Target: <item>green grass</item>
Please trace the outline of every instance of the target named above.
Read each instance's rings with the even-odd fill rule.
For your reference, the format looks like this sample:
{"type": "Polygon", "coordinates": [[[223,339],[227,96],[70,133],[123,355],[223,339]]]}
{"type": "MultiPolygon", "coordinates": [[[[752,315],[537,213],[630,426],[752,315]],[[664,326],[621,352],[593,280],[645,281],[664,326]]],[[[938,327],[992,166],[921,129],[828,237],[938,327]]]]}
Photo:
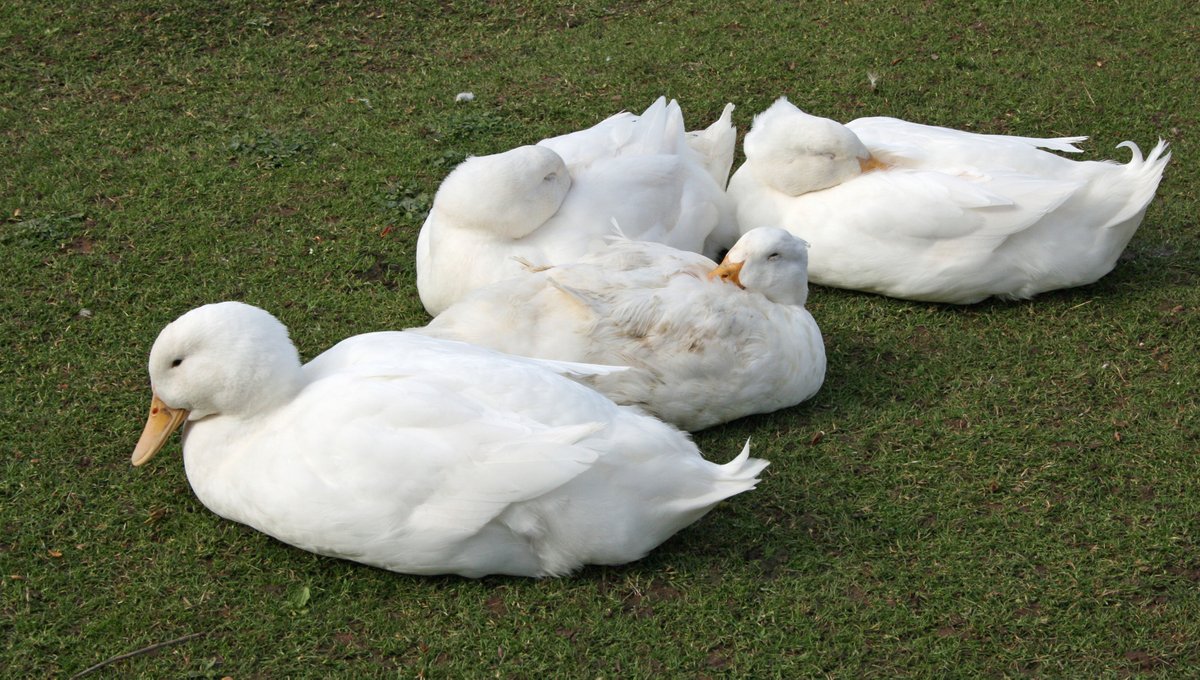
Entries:
{"type": "Polygon", "coordinates": [[[1200,453],[1198,146],[1200,20],[1190,3],[925,3],[574,3],[176,2],[43,3],[13,0],[0,7],[0,315],[0,466],[0,664],[8,677],[68,676],[111,657],[196,632],[204,635],[104,667],[94,677],[474,676],[685,677],[1179,677],[1200,664],[1200,453]],[[779,94],[834,119],[884,114],[973,130],[1043,136],[1090,134],[1087,158],[1127,158],[1117,142],[1169,140],[1176,156],[1122,264],[1097,284],[1024,302],[951,309],[815,287],[809,303],[827,338],[830,370],[824,390],[807,405],[702,432],[696,440],[714,460],[732,457],[746,436],[772,465],[758,490],[730,501],[638,563],[548,581],[406,577],[305,553],[208,513],[187,488],[176,441],[146,470],[127,464],[149,401],[144,359],[159,328],[194,305],[237,298],[268,308],[287,324],[306,359],[351,334],[425,323],[414,285],[413,250],[422,214],[443,175],[468,153],[488,153],[587,126],[623,108],[640,110],[662,93],[679,99],[692,128],[707,124],[732,100],[741,130],[779,94]],[[470,105],[453,102],[466,89],[478,95],[470,105]]]}

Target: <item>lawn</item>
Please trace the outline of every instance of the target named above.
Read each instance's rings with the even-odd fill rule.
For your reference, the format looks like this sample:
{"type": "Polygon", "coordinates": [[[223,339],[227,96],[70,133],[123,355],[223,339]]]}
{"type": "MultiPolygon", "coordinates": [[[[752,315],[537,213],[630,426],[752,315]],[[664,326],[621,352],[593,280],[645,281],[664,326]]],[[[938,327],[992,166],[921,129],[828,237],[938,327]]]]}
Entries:
{"type": "Polygon", "coordinates": [[[88,677],[651,677],[1182,677],[1200,666],[1200,326],[1200,179],[1194,159],[1200,151],[1200,17],[1192,2],[904,3],[479,2],[9,1],[0,6],[0,314],[0,466],[0,665],[8,677],[66,677],[108,660],[88,677]],[[415,578],[305,553],[207,512],[187,487],[176,439],[145,469],[128,465],[150,399],[145,359],[159,328],[195,305],[234,298],[265,307],[285,322],[306,360],[348,335],[424,324],[412,258],[417,231],[441,178],[468,154],[491,153],[588,126],[621,109],[641,110],[660,94],[678,99],[693,129],[709,124],[732,101],[740,131],[780,94],[827,118],[887,115],[976,131],[1041,136],[1090,135],[1085,158],[1129,159],[1116,143],[1170,141],[1175,156],[1141,227],[1115,271],[1092,286],[1046,294],[1032,301],[948,307],[814,287],[808,304],[826,336],[830,366],[824,389],[806,405],[700,432],[695,439],[711,459],[728,460],[750,436],[754,453],[773,462],[756,491],[734,498],[639,562],[554,580],[415,578]]]}

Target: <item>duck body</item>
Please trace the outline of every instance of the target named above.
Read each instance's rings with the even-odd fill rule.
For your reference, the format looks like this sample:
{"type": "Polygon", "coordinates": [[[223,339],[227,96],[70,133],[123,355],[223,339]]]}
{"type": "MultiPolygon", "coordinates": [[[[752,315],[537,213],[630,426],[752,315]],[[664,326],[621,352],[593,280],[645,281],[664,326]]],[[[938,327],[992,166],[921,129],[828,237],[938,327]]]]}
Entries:
{"type": "Polygon", "coordinates": [[[519,265],[512,257],[549,264],[574,260],[618,232],[632,239],[661,242],[686,251],[716,250],[716,242],[736,239],[736,222],[724,190],[733,156],[736,134],[731,121],[732,105],[728,105],[720,119],[703,131],[687,133],[678,103],[661,98],[641,115],[620,113],[591,128],[497,154],[468,158],[442,182],[417,241],[417,279],[420,298],[429,313],[435,316],[470,290],[519,273],[519,265]]]}
{"type": "MultiPolygon", "coordinates": [[[[766,462],[749,458],[747,449],[725,466],[705,461],[687,435],[633,409],[621,407],[560,373],[609,369],[538,362],[459,343],[402,332],[371,333],[348,338],[301,367],[283,326],[265,311],[235,302],[199,307],[165,328],[151,352],[151,378],[161,410],[189,413],[182,444],[187,479],[201,502],[220,516],[243,523],[301,549],[411,574],[556,576],[589,564],[618,564],[635,560],[730,496],[752,488],[766,462]],[[232,341],[203,327],[235,327],[239,337],[232,341]],[[255,375],[255,385],[241,384],[245,375],[255,375]]],[[[148,449],[140,442],[133,462],[146,462],[148,449]]]]}
{"type": "MultiPolygon", "coordinates": [[[[581,376],[582,380],[621,404],[635,405],[683,429],[698,430],[754,413],[765,413],[792,406],[812,397],[822,385],[826,366],[824,346],[819,327],[804,305],[807,295],[805,243],[782,230],[763,230],[755,234],[763,244],[755,264],[742,265],[749,282],[755,267],[781,269],[779,281],[757,290],[707,278],[718,265],[704,256],[655,243],[619,240],[572,263],[539,269],[473,291],[417,332],[482,345],[514,354],[557,360],[628,366],[628,371],[581,376]],[[777,260],[765,261],[774,252],[777,260]]],[[[730,254],[744,263],[751,238],[748,234],[730,254]]]]}
{"type": "Polygon", "coordinates": [[[1134,152],[1130,163],[1075,161],[1047,151],[1076,152],[1083,137],[1045,139],[973,133],[879,117],[854,120],[845,126],[801,111],[783,98],[757,117],[745,140],[746,161],[729,181],[741,231],[763,224],[781,225],[812,244],[808,275],[813,283],[923,301],[968,304],[993,296],[1021,300],[1045,291],[1088,284],[1108,273],[1140,224],[1170,156],[1161,140],[1146,158],[1132,142],[1122,143],[1134,152]]]}

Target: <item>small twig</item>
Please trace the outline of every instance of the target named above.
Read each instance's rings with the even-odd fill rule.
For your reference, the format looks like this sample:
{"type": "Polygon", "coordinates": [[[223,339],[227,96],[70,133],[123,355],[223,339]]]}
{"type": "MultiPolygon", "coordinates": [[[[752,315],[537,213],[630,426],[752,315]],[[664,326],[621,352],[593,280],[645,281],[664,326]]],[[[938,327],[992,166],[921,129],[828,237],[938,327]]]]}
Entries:
{"type": "Polygon", "coordinates": [[[209,631],[204,631],[190,634],[174,639],[150,645],[146,647],[130,652],[115,656],[100,662],[73,675],[70,680],[82,677],[111,664],[141,655],[169,646],[181,643],[199,637],[208,635],[209,631]]]}

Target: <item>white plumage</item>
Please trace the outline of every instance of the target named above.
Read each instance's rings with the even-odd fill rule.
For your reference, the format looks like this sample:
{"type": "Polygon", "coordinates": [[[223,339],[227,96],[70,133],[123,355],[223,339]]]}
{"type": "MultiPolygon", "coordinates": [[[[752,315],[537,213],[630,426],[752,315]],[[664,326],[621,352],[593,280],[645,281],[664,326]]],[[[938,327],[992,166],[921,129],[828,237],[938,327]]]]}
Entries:
{"type": "Polygon", "coordinates": [[[474,343],[517,354],[561,360],[629,366],[632,370],[582,378],[618,403],[636,405],[684,429],[697,430],[751,414],[770,412],[807,400],[819,390],[825,374],[825,352],[820,330],[807,308],[806,243],[783,230],[764,228],[748,232],[729,253],[722,272],[741,287],[708,278],[717,265],[706,257],[659,244],[620,240],[573,263],[533,270],[474,291],[436,317],[421,333],[474,343]]]}
{"type": "Polygon", "coordinates": [[[446,177],[438,191],[417,241],[417,284],[421,299],[429,314],[436,315],[471,290],[516,274],[520,269],[513,256],[548,264],[573,261],[617,232],[634,239],[661,242],[687,251],[716,253],[716,242],[736,240],[736,224],[724,190],[734,153],[736,131],[731,124],[732,105],[728,105],[720,119],[701,132],[686,133],[678,103],[661,98],[640,115],[620,113],[590,128],[497,154],[468,158],[446,177]]]}
{"type": "Polygon", "coordinates": [[[263,309],[228,301],[194,309],[164,328],[150,352],[149,371],[155,396],[147,425],[132,458],[138,466],[158,452],[173,429],[186,420],[182,454],[189,482],[202,503],[222,517],[241,522],[305,550],[414,574],[454,573],[472,577],[495,573],[531,576],[562,575],[586,564],[618,564],[638,559],[674,533],[702,516],[721,500],[753,488],[766,462],[748,457],[748,446],[731,462],[721,466],[704,460],[686,434],[559,375],[563,372],[605,372],[608,368],[535,361],[460,343],[400,332],[371,333],[348,338],[302,367],[285,327],[263,309]]]}
{"type": "Polygon", "coordinates": [[[741,231],[764,225],[782,226],[812,244],[808,278],[814,283],[934,302],[973,303],[991,296],[1024,299],[1045,291],[1091,283],[1108,273],[1140,224],[1170,158],[1161,139],[1146,158],[1132,142],[1121,143],[1134,153],[1130,163],[1074,161],[1043,150],[1075,152],[1082,137],[1043,139],[971,133],[888,118],[862,118],[844,125],[804,113],[782,97],[756,118],[744,141],[746,160],[729,182],[741,231]]]}

